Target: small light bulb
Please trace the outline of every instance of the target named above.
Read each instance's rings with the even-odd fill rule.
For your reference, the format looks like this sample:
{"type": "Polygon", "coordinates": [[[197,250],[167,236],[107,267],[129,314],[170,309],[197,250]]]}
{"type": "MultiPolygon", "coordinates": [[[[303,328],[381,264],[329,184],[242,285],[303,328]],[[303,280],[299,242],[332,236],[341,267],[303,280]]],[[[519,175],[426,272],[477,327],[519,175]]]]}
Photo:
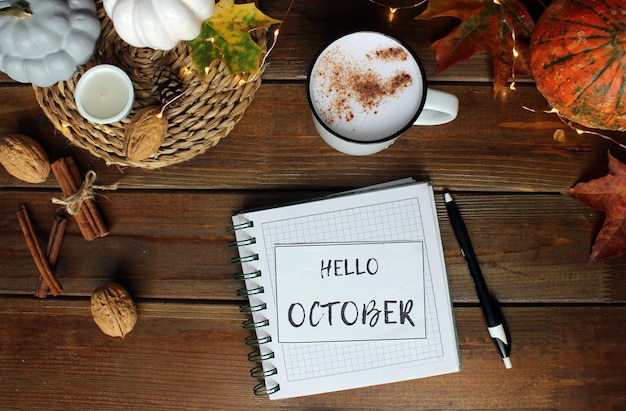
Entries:
{"type": "Polygon", "coordinates": [[[388,21],[391,22],[393,21],[395,14],[398,9],[396,8],[389,7],[388,21]]]}
{"type": "Polygon", "coordinates": [[[565,132],[564,130],[559,128],[558,130],[557,128],[553,134],[553,139],[556,143],[557,142],[561,143],[565,141],[565,132]]]}

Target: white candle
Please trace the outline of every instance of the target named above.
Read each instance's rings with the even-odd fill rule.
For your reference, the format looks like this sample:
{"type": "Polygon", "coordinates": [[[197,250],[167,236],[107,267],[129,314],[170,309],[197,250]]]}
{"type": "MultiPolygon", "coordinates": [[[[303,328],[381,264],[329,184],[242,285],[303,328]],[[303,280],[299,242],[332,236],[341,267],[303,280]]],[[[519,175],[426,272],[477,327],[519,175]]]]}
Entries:
{"type": "Polygon", "coordinates": [[[79,111],[83,117],[95,123],[104,124],[112,123],[124,119],[130,112],[134,102],[134,90],[129,76],[121,69],[112,65],[102,64],[89,69],[79,80],[75,92],[75,100],[79,111]]]}

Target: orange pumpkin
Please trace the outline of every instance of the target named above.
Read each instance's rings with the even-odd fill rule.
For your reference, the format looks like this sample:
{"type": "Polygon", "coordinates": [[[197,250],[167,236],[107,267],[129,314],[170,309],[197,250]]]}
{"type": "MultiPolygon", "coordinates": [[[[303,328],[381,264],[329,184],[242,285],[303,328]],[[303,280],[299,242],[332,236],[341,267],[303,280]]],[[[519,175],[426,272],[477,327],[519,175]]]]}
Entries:
{"type": "Polygon", "coordinates": [[[555,0],[543,13],[536,25],[531,41],[531,70],[538,89],[550,105],[564,117],[585,127],[610,130],[626,130],[626,0],[555,0]]]}

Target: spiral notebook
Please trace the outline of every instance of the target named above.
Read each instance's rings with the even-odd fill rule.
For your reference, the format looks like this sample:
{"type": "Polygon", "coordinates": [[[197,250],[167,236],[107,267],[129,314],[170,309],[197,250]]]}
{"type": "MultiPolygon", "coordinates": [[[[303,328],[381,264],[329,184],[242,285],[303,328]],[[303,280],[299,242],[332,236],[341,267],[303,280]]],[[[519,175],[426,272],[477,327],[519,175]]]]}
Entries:
{"type": "Polygon", "coordinates": [[[275,399],[302,396],[419,378],[460,371],[460,357],[432,187],[428,184],[406,179],[399,181],[304,202],[241,213],[233,216],[234,246],[239,247],[239,257],[232,260],[243,269],[236,277],[246,282],[238,294],[247,296],[249,302],[241,308],[251,316],[243,325],[251,331],[245,343],[254,347],[248,359],[256,364],[250,374],[259,380],[253,393],[275,399]]]}

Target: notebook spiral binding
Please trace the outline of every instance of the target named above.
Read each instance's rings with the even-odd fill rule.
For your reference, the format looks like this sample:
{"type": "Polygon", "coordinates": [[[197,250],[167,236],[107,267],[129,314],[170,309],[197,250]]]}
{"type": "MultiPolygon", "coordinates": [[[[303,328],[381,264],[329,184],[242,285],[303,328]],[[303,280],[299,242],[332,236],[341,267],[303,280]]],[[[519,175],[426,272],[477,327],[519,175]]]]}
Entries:
{"type": "MultiPolygon", "coordinates": [[[[270,387],[266,385],[264,378],[277,374],[278,370],[274,367],[265,370],[262,365],[263,361],[269,360],[275,358],[274,352],[262,352],[258,349],[248,353],[248,361],[260,364],[250,370],[250,374],[252,378],[263,379],[253,389],[254,394],[258,396],[268,396],[280,390],[280,385],[276,384],[270,387]]],[[[259,337],[255,334],[247,336],[245,340],[246,345],[254,347],[259,347],[272,341],[271,336],[259,337]]],[[[270,323],[268,319],[264,319],[256,321],[251,318],[243,322],[242,327],[247,330],[254,330],[269,326],[270,323]]],[[[262,311],[268,308],[265,303],[255,304],[245,303],[240,306],[240,312],[250,314],[262,311]]],[[[248,297],[252,295],[259,295],[265,292],[264,287],[261,286],[249,289],[244,287],[237,290],[236,295],[239,297],[248,297]]],[[[240,272],[234,275],[235,280],[240,281],[250,280],[261,276],[262,274],[260,270],[249,272],[240,272]]],[[[256,238],[251,237],[246,239],[232,241],[227,244],[231,248],[238,248],[256,244],[256,238]]],[[[256,254],[234,257],[230,260],[232,264],[239,264],[258,260],[260,255],[256,254]]],[[[253,221],[250,221],[245,223],[234,225],[227,228],[228,233],[254,227],[253,221]]]]}

